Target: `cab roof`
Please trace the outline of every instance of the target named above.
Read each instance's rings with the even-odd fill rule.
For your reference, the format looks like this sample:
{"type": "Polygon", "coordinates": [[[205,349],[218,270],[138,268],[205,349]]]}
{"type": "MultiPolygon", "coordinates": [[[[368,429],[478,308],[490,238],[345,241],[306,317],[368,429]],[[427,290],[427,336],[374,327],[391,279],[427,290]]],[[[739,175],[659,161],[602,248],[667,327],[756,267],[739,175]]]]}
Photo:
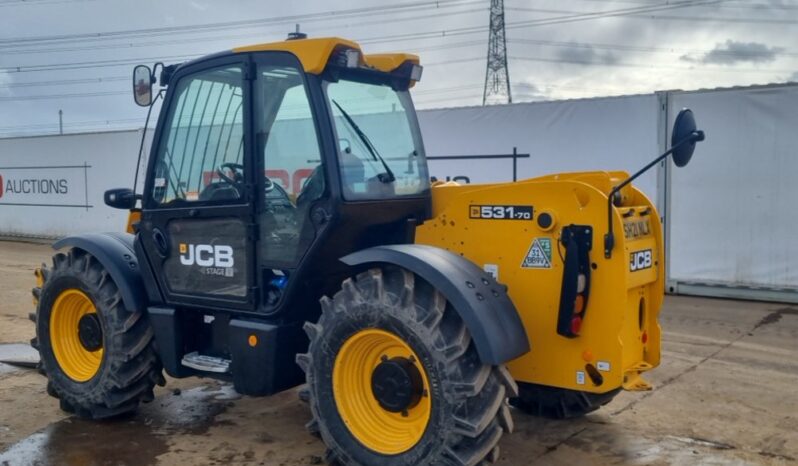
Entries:
{"type": "Polygon", "coordinates": [[[232,50],[233,53],[240,53],[262,51],[282,51],[291,53],[297,57],[306,73],[315,74],[321,74],[334,51],[338,48],[345,48],[358,50],[361,54],[363,63],[368,67],[384,72],[392,72],[408,61],[419,65],[419,59],[417,55],[404,53],[364,54],[358,44],[352,41],[336,37],[329,38],[297,39],[239,47],[232,50]]]}

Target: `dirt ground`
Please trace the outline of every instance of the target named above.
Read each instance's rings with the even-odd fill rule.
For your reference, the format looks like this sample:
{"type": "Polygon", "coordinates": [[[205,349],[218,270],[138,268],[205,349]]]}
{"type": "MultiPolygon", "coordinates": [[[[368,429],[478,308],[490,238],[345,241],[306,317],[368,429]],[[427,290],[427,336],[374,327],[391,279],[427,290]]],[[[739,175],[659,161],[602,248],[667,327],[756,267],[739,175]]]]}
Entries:
{"type": "MultiPolygon", "coordinates": [[[[797,464],[798,456],[798,306],[668,296],[660,319],[663,327],[663,364],[647,377],[657,388],[646,393],[622,393],[609,405],[581,420],[549,421],[514,412],[516,431],[502,439],[500,465],[698,464],[797,464]]],[[[310,412],[293,391],[266,398],[242,398],[225,385],[203,379],[170,380],[166,388],[156,391],[157,398],[135,415],[110,422],[88,422],[66,416],[45,392],[45,379],[35,371],[15,369],[0,365],[0,465],[119,465],[194,464],[300,465],[320,463],[324,448],[321,442],[304,431],[310,412]]],[[[48,261],[52,251],[45,245],[0,241],[0,344],[26,342],[33,336],[33,326],[26,316],[32,311],[31,294],[34,266],[48,261]]]]}

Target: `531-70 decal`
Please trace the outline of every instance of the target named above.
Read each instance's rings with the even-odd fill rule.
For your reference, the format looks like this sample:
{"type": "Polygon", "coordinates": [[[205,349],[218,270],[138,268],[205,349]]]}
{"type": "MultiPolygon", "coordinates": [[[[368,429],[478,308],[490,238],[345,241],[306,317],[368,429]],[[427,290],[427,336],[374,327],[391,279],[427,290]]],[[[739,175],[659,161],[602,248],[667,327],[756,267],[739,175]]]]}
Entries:
{"type": "Polygon", "coordinates": [[[511,220],[533,220],[533,206],[513,205],[469,205],[469,219],[511,220]]]}

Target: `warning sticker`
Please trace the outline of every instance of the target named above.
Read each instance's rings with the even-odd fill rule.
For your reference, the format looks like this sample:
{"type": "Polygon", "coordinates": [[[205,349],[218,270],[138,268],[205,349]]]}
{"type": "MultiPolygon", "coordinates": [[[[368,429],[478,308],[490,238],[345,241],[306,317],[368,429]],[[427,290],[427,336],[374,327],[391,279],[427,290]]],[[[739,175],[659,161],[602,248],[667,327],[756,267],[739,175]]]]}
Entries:
{"type": "Polygon", "coordinates": [[[535,238],[521,265],[522,268],[551,268],[552,249],[551,242],[551,238],[535,238]]]}

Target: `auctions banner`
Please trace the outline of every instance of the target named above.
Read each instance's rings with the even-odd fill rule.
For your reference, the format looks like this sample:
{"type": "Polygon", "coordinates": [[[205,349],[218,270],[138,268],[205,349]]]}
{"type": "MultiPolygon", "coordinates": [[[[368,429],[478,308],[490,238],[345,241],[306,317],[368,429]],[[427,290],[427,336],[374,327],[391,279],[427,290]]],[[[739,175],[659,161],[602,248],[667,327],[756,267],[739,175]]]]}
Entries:
{"type": "Polygon", "coordinates": [[[61,166],[24,166],[0,166],[0,205],[40,207],[93,208],[89,201],[88,184],[92,167],[85,163],[81,165],[61,166]]]}

